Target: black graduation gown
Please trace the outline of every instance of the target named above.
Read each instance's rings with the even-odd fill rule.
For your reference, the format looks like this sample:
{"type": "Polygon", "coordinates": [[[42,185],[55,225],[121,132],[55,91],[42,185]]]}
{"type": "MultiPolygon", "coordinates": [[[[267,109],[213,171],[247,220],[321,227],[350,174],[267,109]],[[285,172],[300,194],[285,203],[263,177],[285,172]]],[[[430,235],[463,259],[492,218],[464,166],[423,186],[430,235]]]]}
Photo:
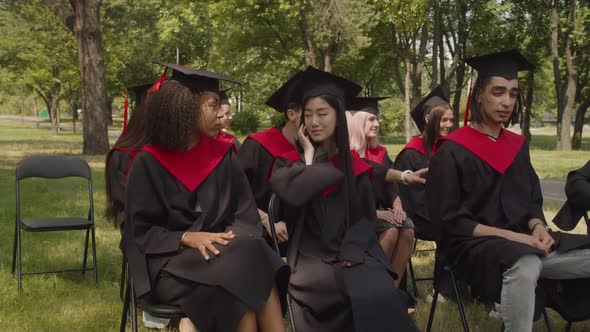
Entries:
{"type": "MultiPolygon", "coordinates": [[[[425,240],[434,240],[434,231],[430,219],[428,215],[425,192],[425,185],[419,184],[411,185],[399,186],[400,198],[405,211],[414,222],[417,238],[425,240]]],[[[428,167],[429,162],[429,158],[422,152],[413,148],[405,147],[395,159],[394,166],[395,169],[401,171],[409,170],[416,171],[420,169],[428,167]]]]}
{"type": "MultiPolygon", "coordinates": [[[[130,270],[138,296],[153,296],[154,290],[163,277],[173,276],[183,284],[193,286],[178,303],[201,331],[234,331],[247,309],[258,311],[266,301],[276,278],[279,290],[285,289],[288,278],[288,266],[270,249],[261,236],[262,230],[259,216],[246,179],[237,158],[226,143],[218,142],[227,146],[218,163],[192,191],[163,165],[161,161],[148,152],[140,152],[134,160],[128,180],[127,210],[126,247],[130,270]],[[237,235],[228,246],[215,245],[221,253],[218,257],[210,253],[210,262],[205,261],[197,250],[180,246],[181,238],[185,231],[224,232],[230,230],[237,235]]],[[[196,173],[205,164],[211,164],[211,157],[199,164],[191,163],[196,173]]]]}
{"type": "MultiPolygon", "coordinates": [[[[545,221],[542,206],[543,199],[538,177],[530,162],[528,143],[524,142],[516,152],[513,161],[508,163],[503,174],[462,145],[452,140],[445,140],[431,160],[427,178],[426,193],[429,211],[433,224],[440,228],[441,237],[438,247],[443,261],[454,263],[459,278],[469,283],[474,296],[485,302],[490,301],[500,302],[503,273],[521,257],[528,254],[543,255],[542,251],[531,246],[495,236],[474,238],[472,234],[476,225],[481,224],[522,233],[530,234],[527,222],[534,217],[545,221]]],[[[590,241],[589,237],[562,233],[552,233],[557,243],[555,250],[563,252],[578,248],[588,247],[590,241]]],[[[538,312],[546,303],[545,293],[556,293],[555,284],[545,284],[550,286],[538,291],[536,298],[538,312]]],[[[447,137],[465,130],[476,130],[463,127],[447,137]]],[[[558,298],[574,295],[562,293],[558,298]]],[[[564,308],[554,307],[558,312],[562,313],[564,308]]],[[[561,280],[560,284],[566,284],[571,281],[561,280]]],[[[501,135],[510,135],[504,129],[501,135]]],[[[484,136],[482,140],[490,140],[484,136]]],[[[474,135],[484,135],[478,132],[474,135]]],[[[586,312],[590,313],[588,306],[586,312]]]]}
{"type": "Polygon", "coordinates": [[[375,232],[376,218],[374,198],[367,172],[357,175],[357,194],[360,200],[362,218],[347,229],[345,225],[345,211],[342,190],[337,186],[343,179],[343,173],[328,161],[327,154],[317,151],[314,163],[308,167],[301,161],[292,162],[284,158],[278,158],[275,162],[270,182],[277,195],[292,208],[287,211],[287,221],[295,227],[288,247],[288,262],[292,269],[289,292],[292,297],[296,328],[300,331],[310,332],[383,331],[415,331],[415,326],[408,316],[405,295],[393,286],[393,274],[389,263],[380,247],[375,232]],[[342,260],[355,263],[351,268],[342,268],[342,260]]]}
{"type": "Polygon", "coordinates": [[[579,221],[590,208],[590,160],[582,168],[569,172],[568,175],[565,187],[565,191],[567,198],[566,202],[564,204],[553,220],[556,225],[562,229],[568,231],[574,229],[577,225],[579,221]]]}

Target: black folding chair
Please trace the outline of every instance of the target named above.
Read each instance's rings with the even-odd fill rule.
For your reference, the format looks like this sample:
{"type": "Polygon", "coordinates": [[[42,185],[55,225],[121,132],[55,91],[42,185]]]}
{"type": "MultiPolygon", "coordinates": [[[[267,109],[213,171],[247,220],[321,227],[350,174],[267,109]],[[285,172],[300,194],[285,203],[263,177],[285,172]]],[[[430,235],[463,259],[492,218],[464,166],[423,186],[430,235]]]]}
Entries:
{"type": "Polygon", "coordinates": [[[18,288],[19,296],[22,292],[22,276],[26,275],[81,271],[83,275],[86,271],[93,270],[95,286],[98,287],[98,280],[95,237],[93,198],[91,171],[87,162],[80,157],[55,155],[53,156],[34,156],[23,159],[16,168],[16,212],[12,267],[12,274],[17,270],[18,288]],[[89,203],[88,218],[72,217],[25,219],[21,218],[21,190],[20,181],[27,178],[62,179],[72,177],[79,177],[87,179],[89,203]],[[76,269],[67,269],[37,272],[22,272],[22,248],[21,229],[30,232],[68,231],[73,230],[86,230],[86,234],[82,268],[76,269]],[[87,268],[88,245],[90,234],[92,239],[93,268],[87,268]]]}
{"type": "MultiPolygon", "coordinates": [[[[586,224],[587,226],[588,234],[590,234],[590,220],[588,215],[588,211],[585,212],[583,216],[586,224]]],[[[570,332],[572,327],[572,324],[575,322],[573,321],[567,320],[567,323],[565,331],[568,332],[570,332]]]]}
{"type": "MultiPolygon", "coordinates": [[[[280,257],[280,252],[276,232],[275,223],[280,221],[280,201],[279,197],[274,193],[270,198],[268,210],[269,222],[273,244],[275,250],[280,257]]],[[[289,317],[292,329],[292,331],[297,332],[294,320],[290,296],[287,291],[286,298],[286,303],[289,317]]]]}
{"type": "MultiPolygon", "coordinates": [[[[130,310],[132,330],[134,332],[138,332],[137,315],[137,310],[139,309],[144,311],[155,317],[166,319],[179,319],[187,317],[186,315],[180,307],[175,305],[169,305],[153,303],[148,300],[138,301],[133,285],[133,281],[129,273],[126,273],[126,282],[124,302],[120,326],[120,331],[125,332],[126,330],[128,317],[130,310]]],[[[128,271],[128,266],[126,266],[126,270],[128,271]]]]}
{"type": "Polygon", "coordinates": [[[418,241],[429,241],[431,240],[426,240],[416,237],[414,244],[414,249],[408,264],[408,268],[412,284],[414,296],[416,299],[419,298],[419,291],[417,285],[418,282],[429,281],[434,281],[434,272],[432,277],[416,277],[413,265],[412,258],[416,254],[430,252],[435,252],[437,249],[426,249],[416,250],[417,245],[418,241]]]}
{"type": "MultiPolygon", "coordinates": [[[[426,332],[431,332],[432,325],[434,318],[438,296],[440,289],[442,271],[447,271],[449,273],[457,303],[464,332],[468,332],[469,330],[468,323],[465,311],[463,300],[460,293],[455,274],[454,267],[451,265],[442,265],[441,267],[436,273],[434,281],[434,294],[429,315],[426,332]]],[[[548,314],[544,307],[542,313],[548,332],[552,332],[553,331],[548,314]]],[[[504,331],[504,326],[502,323],[501,331],[504,331]]]]}

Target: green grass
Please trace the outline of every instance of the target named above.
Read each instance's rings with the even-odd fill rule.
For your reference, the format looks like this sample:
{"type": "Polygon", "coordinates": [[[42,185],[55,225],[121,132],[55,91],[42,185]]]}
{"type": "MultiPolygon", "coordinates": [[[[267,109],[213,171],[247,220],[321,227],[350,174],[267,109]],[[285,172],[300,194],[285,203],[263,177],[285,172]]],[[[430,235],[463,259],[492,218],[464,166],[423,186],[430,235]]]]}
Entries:
{"type": "MultiPolygon", "coordinates": [[[[48,128],[35,128],[35,124],[0,120],[0,227],[0,311],[0,331],[118,331],[122,304],[119,298],[119,278],[121,257],[118,249],[119,233],[102,216],[104,205],[104,156],[81,156],[90,163],[93,173],[98,262],[100,287],[94,288],[92,274],[66,273],[51,275],[25,276],[23,280],[23,295],[18,297],[16,279],[11,273],[11,258],[14,228],[15,201],[14,171],[20,159],[33,154],[81,154],[81,135],[65,131],[54,137],[48,128]]],[[[23,270],[81,266],[84,234],[80,232],[63,232],[34,234],[23,232],[23,270]]],[[[37,179],[23,182],[23,201],[28,207],[24,209],[27,216],[40,216],[73,214],[84,215],[87,208],[86,198],[83,193],[84,183],[80,181],[67,181],[49,182],[45,180],[37,179]]],[[[547,165],[546,169],[557,168],[555,172],[544,171],[539,173],[543,177],[563,178],[559,170],[568,170],[578,167],[587,159],[582,152],[560,153],[532,145],[536,148],[531,153],[534,162],[542,164],[552,162],[552,166],[547,165]]],[[[501,322],[487,317],[489,310],[482,305],[468,303],[467,313],[472,331],[499,331],[501,322]]],[[[438,307],[434,325],[436,331],[459,331],[461,326],[454,302],[448,302],[438,307]]],[[[421,329],[425,329],[429,306],[424,299],[431,286],[429,283],[420,283],[421,298],[417,310],[416,318],[421,329]]],[[[414,266],[420,275],[430,274],[433,260],[431,255],[417,255],[414,259],[414,266]]],[[[384,139],[392,156],[403,147],[403,139],[394,137],[384,139]]],[[[558,203],[546,205],[547,219],[551,219],[559,207],[558,203]]],[[[564,321],[552,312],[553,325],[556,330],[564,329],[564,321]]],[[[573,331],[589,331],[589,323],[576,323],[573,331]]],[[[535,331],[545,331],[543,324],[536,322],[535,331]]],[[[579,226],[576,232],[584,232],[583,226],[579,226]]]]}

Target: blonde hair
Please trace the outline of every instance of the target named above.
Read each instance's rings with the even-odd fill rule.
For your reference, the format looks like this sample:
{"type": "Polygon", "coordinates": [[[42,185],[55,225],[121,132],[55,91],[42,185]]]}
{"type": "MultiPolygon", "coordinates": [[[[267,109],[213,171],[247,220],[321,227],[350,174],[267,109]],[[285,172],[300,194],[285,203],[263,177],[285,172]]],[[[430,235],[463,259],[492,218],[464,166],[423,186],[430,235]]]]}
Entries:
{"type": "Polygon", "coordinates": [[[361,110],[359,111],[347,111],[346,114],[349,134],[350,148],[358,152],[362,151],[366,151],[367,148],[375,148],[379,146],[379,142],[378,137],[371,138],[367,140],[365,133],[365,128],[366,122],[371,113],[361,110]]]}

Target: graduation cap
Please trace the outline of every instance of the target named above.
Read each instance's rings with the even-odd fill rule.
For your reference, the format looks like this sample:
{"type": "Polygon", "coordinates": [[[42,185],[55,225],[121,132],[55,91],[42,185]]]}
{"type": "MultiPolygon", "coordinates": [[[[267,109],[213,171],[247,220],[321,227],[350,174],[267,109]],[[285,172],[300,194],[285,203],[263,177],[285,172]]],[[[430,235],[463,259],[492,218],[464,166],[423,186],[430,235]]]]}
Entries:
{"type": "Polygon", "coordinates": [[[478,72],[478,77],[481,79],[493,76],[497,76],[502,77],[508,80],[516,79],[519,71],[530,70],[534,69],[534,65],[529,62],[518,50],[513,49],[507,51],[472,57],[463,60],[478,72]]]}
{"type": "Polygon", "coordinates": [[[230,105],[229,96],[227,95],[227,91],[231,90],[231,88],[227,89],[226,89],[219,92],[220,105],[230,105]]]}
{"type": "Polygon", "coordinates": [[[438,86],[428,94],[419,100],[419,101],[414,107],[411,112],[412,119],[413,119],[420,132],[423,132],[426,126],[425,117],[436,106],[450,103],[449,100],[445,94],[441,86],[438,86]]]}
{"type": "Polygon", "coordinates": [[[309,65],[302,73],[301,81],[299,83],[300,88],[298,89],[302,100],[312,97],[323,95],[331,95],[341,99],[346,103],[358,95],[362,89],[360,85],[353,81],[315,68],[309,65]]]}
{"type": "Polygon", "coordinates": [[[153,86],[154,83],[140,85],[128,87],[127,90],[132,92],[134,98],[135,104],[136,107],[141,105],[144,101],[149,89],[153,86]]]}
{"type": "Polygon", "coordinates": [[[296,92],[296,90],[300,81],[303,76],[303,71],[298,71],[290,78],[266,100],[265,104],[280,112],[285,112],[287,109],[290,103],[295,103],[300,104],[301,100],[300,96],[296,92]]]}
{"type": "MultiPolygon", "coordinates": [[[[220,80],[242,85],[242,82],[238,81],[210,71],[196,69],[186,66],[157,61],[153,62],[172,69],[172,75],[171,80],[175,80],[197,91],[204,91],[219,92],[219,86],[220,80]]],[[[166,79],[165,72],[166,68],[163,74],[153,87],[156,92],[159,87],[159,83],[166,79]]]]}
{"type": "Polygon", "coordinates": [[[364,111],[375,115],[379,115],[379,106],[378,101],[390,98],[391,97],[358,97],[353,99],[347,107],[347,110],[352,111],[364,111]]]}

